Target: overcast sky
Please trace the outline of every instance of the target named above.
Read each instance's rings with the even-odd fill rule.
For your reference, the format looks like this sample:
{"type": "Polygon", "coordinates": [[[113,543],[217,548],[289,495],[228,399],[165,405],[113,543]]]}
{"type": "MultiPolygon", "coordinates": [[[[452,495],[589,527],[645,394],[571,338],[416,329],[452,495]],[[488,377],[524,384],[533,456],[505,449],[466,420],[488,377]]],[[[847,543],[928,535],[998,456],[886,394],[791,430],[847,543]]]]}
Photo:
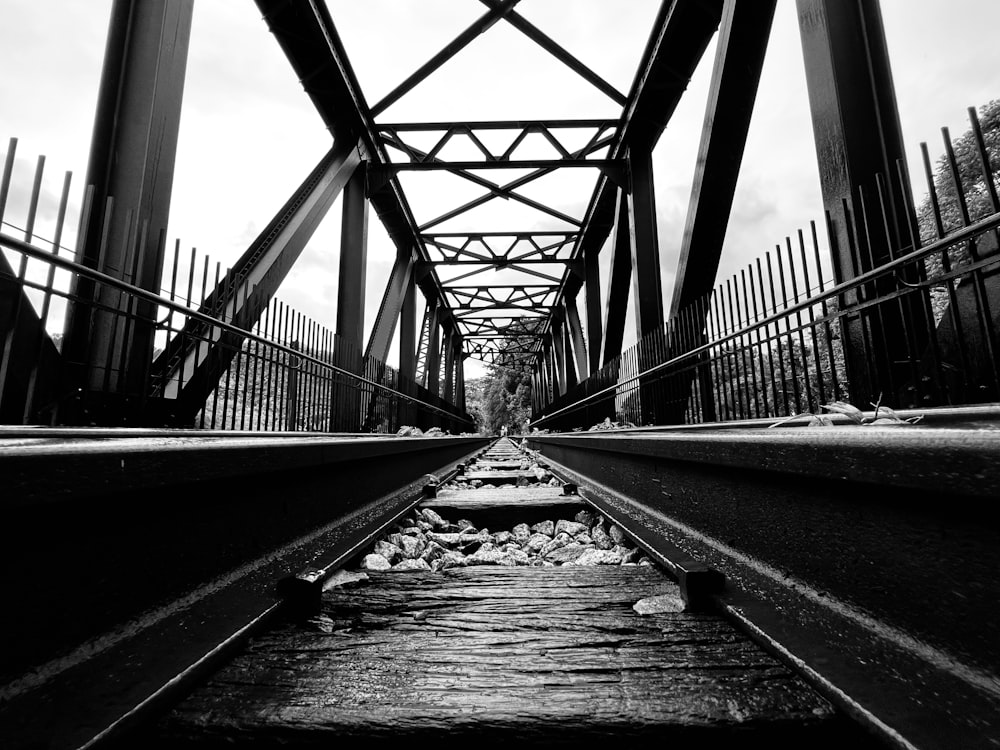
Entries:
{"type": "MultiPolygon", "coordinates": [[[[246,0],[197,0],[195,12],[168,235],[228,266],[238,257],[330,146],[329,136],[253,3],[246,0]]],[[[8,137],[18,137],[15,189],[6,220],[19,225],[37,155],[47,155],[40,234],[50,231],[64,170],[74,171],[78,196],[85,171],[110,0],[2,0],[4,21],[0,26],[0,151],[6,154],[8,137]]],[[[779,1],[720,272],[720,281],[822,213],[794,0],[779,1]]],[[[883,0],[882,6],[911,172],[919,171],[919,142],[928,141],[933,156],[941,152],[941,126],[949,126],[955,136],[967,129],[966,109],[1000,97],[1000,52],[993,31],[1000,27],[1000,4],[994,0],[883,0]]],[[[380,121],[615,116],[615,106],[506,24],[500,22],[429,80],[382,115],[380,121]]],[[[370,105],[379,99],[485,10],[477,0],[327,0],[370,105]]],[[[659,0],[523,0],[518,10],[622,91],[627,91],[659,0]]],[[[653,156],[665,304],[669,304],[714,50],[713,42],[653,156]]],[[[329,328],[335,327],[339,204],[330,213],[278,295],[329,328]]],[[[371,326],[394,253],[373,211],[371,215],[366,328],[371,326]]],[[[413,201],[418,220],[431,218],[437,208],[466,200],[466,187],[432,179],[413,201]]],[[[560,209],[587,203],[589,187],[573,177],[534,189],[560,209]]],[[[475,376],[481,369],[470,364],[466,375],[475,376]]]]}

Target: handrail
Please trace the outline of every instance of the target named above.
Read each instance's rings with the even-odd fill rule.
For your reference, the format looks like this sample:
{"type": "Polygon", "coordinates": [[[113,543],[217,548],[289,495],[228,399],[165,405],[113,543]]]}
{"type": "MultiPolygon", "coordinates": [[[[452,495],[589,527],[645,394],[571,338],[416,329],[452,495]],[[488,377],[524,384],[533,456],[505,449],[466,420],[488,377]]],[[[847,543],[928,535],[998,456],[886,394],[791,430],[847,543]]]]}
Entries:
{"type": "Polygon", "coordinates": [[[819,300],[838,296],[933,253],[972,239],[991,230],[1000,229],[1000,211],[973,224],[869,271],[863,273],[854,278],[831,287],[826,291],[768,315],[753,324],[734,331],[716,340],[697,347],[598,391],[529,423],[529,426],[537,425],[561,414],[577,410],[584,405],[610,393],[618,391],[621,387],[658,373],[737,338],[744,336],[751,331],[763,328],[811,307],[819,300]]]}
{"type": "Polygon", "coordinates": [[[256,342],[348,377],[356,381],[402,398],[408,402],[416,404],[448,417],[462,419],[458,415],[387,386],[373,381],[286,345],[278,343],[179,303],[161,297],[154,293],[79,263],[66,259],[11,236],[0,232],[0,244],[35,259],[50,263],[64,270],[70,271],[95,281],[106,284],[139,298],[256,342]]]}

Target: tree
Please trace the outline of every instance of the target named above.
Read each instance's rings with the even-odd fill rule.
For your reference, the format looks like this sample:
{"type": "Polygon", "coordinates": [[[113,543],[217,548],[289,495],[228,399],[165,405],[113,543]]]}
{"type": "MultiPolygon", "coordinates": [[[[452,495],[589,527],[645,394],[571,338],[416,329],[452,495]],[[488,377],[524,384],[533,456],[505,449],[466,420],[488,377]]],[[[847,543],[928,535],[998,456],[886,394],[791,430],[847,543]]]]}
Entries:
{"type": "Polygon", "coordinates": [[[531,380],[529,372],[490,364],[484,381],[481,414],[480,431],[486,434],[498,434],[505,425],[510,433],[520,433],[530,417],[531,391],[531,380]]]}
{"type": "MultiPolygon", "coordinates": [[[[979,154],[976,135],[971,127],[952,143],[958,172],[970,220],[974,222],[991,214],[995,211],[979,154]]],[[[938,159],[934,179],[934,189],[940,209],[943,235],[961,229],[962,223],[961,205],[946,153],[938,159]]],[[[982,107],[979,112],[979,121],[990,165],[989,172],[995,188],[1000,176],[1000,98],[982,107]]],[[[918,211],[918,222],[922,243],[927,243],[938,239],[938,232],[931,199],[929,194],[922,203],[918,211]]]]}

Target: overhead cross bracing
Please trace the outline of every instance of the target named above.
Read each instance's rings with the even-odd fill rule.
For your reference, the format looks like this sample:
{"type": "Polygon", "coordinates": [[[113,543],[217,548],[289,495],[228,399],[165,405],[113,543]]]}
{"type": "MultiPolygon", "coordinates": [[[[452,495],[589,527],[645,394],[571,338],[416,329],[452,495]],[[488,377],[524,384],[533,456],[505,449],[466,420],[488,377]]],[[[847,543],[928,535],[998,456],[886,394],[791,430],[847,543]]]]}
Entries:
{"type": "MultiPolygon", "coordinates": [[[[460,339],[464,356],[499,365],[540,364],[546,352],[573,352],[566,359],[578,379],[598,365],[607,321],[617,319],[629,296],[616,293],[607,312],[593,302],[601,296],[599,274],[589,271],[615,223],[619,195],[630,195],[628,232],[646,329],[663,321],[649,159],[650,153],[722,18],[722,0],[646,3],[639,12],[631,8],[629,34],[622,37],[621,10],[606,4],[574,4],[572,14],[595,14],[594,29],[618,27],[616,38],[595,38],[588,48],[570,51],[558,41],[562,29],[533,20],[530,0],[482,0],[481,13],[454,25],[404,71],[385,49],[375,56],[357,28],[339,29],[336,5],[257,0],[265,19],[335,137],[357,142],[365,161],[368,196],[398,248],[417,254],[413,276],[442,329],[441,344],[460,339]],[[437,83],[465,64],[471,65],[478,91],[451,90],[442,96],[437,83]],[[531,57],[535,72],[498,86],[515,68],[513,56],[531,57]],[[510,52],[485,59],[476,49],[501,34],[510,52]],[[482,98],[495,92],[489,111],[504,114],[502,119],[477,118],[482,98]],[[576,298],[586,282],[587,307],[582,317],[576,298]],[[606,62],[613,41],[615,65],[606,62]]],[[[393,25],[391,20],[372,15],[370,31],[393,25]]],[[[431,356],[422,339],[418,357],[431,356]]],[[[466,5],[455,3],[456,12],[469,12],[466,5]]],[[[427,362],[419,361],[418,372],[427,372],[427,362]]]]}

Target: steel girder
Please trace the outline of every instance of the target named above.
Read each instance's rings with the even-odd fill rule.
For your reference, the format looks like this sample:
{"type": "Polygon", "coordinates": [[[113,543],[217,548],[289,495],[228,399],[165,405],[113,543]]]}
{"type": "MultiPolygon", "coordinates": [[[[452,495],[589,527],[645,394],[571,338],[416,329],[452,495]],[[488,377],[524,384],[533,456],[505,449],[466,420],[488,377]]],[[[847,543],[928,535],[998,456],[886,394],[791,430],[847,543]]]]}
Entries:
{"type": "MultiPolygon", "coordinates": [[[[691,2],[684,0],[668,0],[662,4],[627,101],[622,117],[608,154],[611,159],[623,158],[629,149],[636,155],[650,154],[676,108],[687,85],[722,17],[723,1],[691,2]]],[[[599,252],[613,226],[618,212],[618,187],[602,174],[589,204],[573,254],[574,258],[585,257],[592,252],[599,252]]],[[[620,350],[612,352],[604,340],[605,362],[617,355],[620,350]]]]}
{"type": "MultiPolygon", "coordinates": [[[[335,144],[237,262],[215,290],[206,299],[202,312],[231,321],[236,325],[249,330],[271,299],[299,256],[318,225],[362,161],[356,144],[341,142],[335,144]]],[[[197,321],[189,321],[153,363],[153,384],[161,383],[157,395],[173,400],[177,421],[185,423],[195,416],[242,343],[235,334],[225,333],[197,321]]]]}
{"type": "Polygon", "coordinates": [[[601,287],[599,261],[599,254],[595,251],[584,253],[584,272],[585,304],[587,323],[586,337],[589,351],[589,369],[592,374],[600,369],[603,343],[603,332],[601,306],[601,287]]]}
{"type": "Polygon", "coordinates": [[[450,332],[444,336],[442,343],[444,366],[443,398],[448,401],[453,401],[455,364],[455,337],[453,332],[450,332]]]}
{"type": "MultiPolygon", "coordinates": [[[[385,289],[380,307],[366,349],[366,356],[373,357],[381,361],[386,361],[398,319],[405,329],[406,322],[401,320],[405,296],[412,290],[412,283],[415,254],[412,248],[408,254],[398,253],[385,289]]],[[[411,318],[409,334],[412,340],[413,332],[411,318]]]]}
{"type": "Polygon", "coordinates": [[[429,307],[430,320],[427,332],[427,342],[425,371],[426,381],[425,386],[433,395],[440,395],[441,336],[440,309],[438,304],[429,307]]]}
{"type": "MultiPolygon", "coordinates": [[[[159,289],[165,249],[164,235],[168,219],[194,0],[173,0],[156,4],[117,0],[112,7],[85,184],[93,186],[89,218],[83,225],[77,260],[154,292],[159,289]]],[[[118,292],[81,277],[73,278],[63,351],[66,400],[58,416],[63,423],[115,419],[114,413],[130,422],[139,415],[122,416],[121,403],[110,409],[110,397],[132,399],[138,407],[147,395],[149,364],[153,357],[155,306],[148,302],[137,302],[134,319],[126,322],[131,303],[118,292]],[[76,400],[88,393],[101,393],[102,407],[91,414],[76,400]]]]}
{"type": "MultiPolygon", "coordinates": [[[[373,124],[373,117],[353,71],[338,33],[325,4],[316,0],[290,3],[285,0],[255,0],[265,20],[299,78],[304,88],[335,140],[348,138],[358,141],[371,170],[375,171],[391,162],[373,124]]],[[[397,249],[418,247],[422,260],[428,260],[420,242],[418,229],[398,180],[393,179],[381,185],[370,185],[368,198],[397,249]]],[[[436,275],[428,274],[417,281],[426,299],[440,299],[436,275]]]]}
{"type": "MultiPolygon", "coordinates": [[[[901,127],[878,0],[858,0],[848,3],[831,0],[796,0],[824,205],[828,215],[835,280],[841,283],[890,260],[896,251],[903,255],[919,235],[904,207],[911,202],[901,127]],[[882,205],[885,215],[877,218],[882,205]]],[[[907,403],[905,385],[912,376],[909,361],[924,352],[930,335],[928,322],[914,295],[903,300],[897,309],[881,311],[877,323],[869,325],[862,315],[847,318],[842,340],[852,396],[862,403],[879,400],[884,395],[895,403],[907,403]],[[863,355],[870,348],[885,355],[872,359],[863,355]]],[[[876,293],[894,293],[898,288],[891,278],[876,293]]]]}
{"type": "Polygon", "coordinates": [[[727,0],[720,30],[695,172],[669,312],[670,318],[712,290],[714,286],[741,163],[777,0],[760,0],[750,3],[727,0]]]}
{"type": "Polygon", "coordinates": [[[632,260],[628,213],[628,201],[624,191],[620,191],[616,204],[615,219],[615,231],[611,249],[612,253],[604,317],[605,325],[602,341],[601,366],[606,365],[620,354],[624,337],[629,287],[632,273],[632,260]]]}
{"type": "Polygon", "coordinates": [[[412,272],[405,281],[399,316],[400,324],[399,347],[399,371],[402,376],[416,381],[417,355],[416,310],[416,286],[412,272]]]}
{"type": "MultiPolygon", "coordinates": [[[[553,56],[618,104],[624,105],[627,101],[625,96],[597,74],[568,52],[515,11],[511,10],[504,14],[504,19],[553,56]]],[[[499,0],[480,0],[487,6],[494,9],[499,9],[502,4],[499,0]]]]}
{"type": "Polygon", "coordinates": [[[567,334],[571,340],[575,361],[576,371],[580,380],[584,379],[590,374],[586,338],[579,314],[576,297],[569,297],[564,300],[564,304],[567,334]]]}
{"type": "Polygon", "coordinates": [[[364,318],[367,272],[368,203],[366,197],[366,169],[363,161],[354,172],[344,187],[339,265],[336,332],[342,340],[360,352],[364,344],[364,318]]]}
{"type": "MultiPolygon", "coordinates": [[[[644,330],[662,323],[656,244],[651,182],[648,168],[650,152],[674,110],[721,17],[722,0],[666,0],[661,7],[628,96],[622,94],[514,11],[515,1],[482,0],[489,10],[370,109],[362,95],[328,10],[317,0],[299,4],[270,0],[256,0],[266,20],[335,137],[347,133],[361,141],[362,154],[369,160],[369,196],[397,247],[416,248],[419,286],[441,320],[467,336],[466,322],[492,315],[543,317],[542,332],[552,329],[551,314],[564,309],[564,300],[575,297],[587,278],[588,338],[580,326],[576,351],[590,353],[584,362],[571,363],[583,375],[612,353],[601,330],[596,259],[613,223],[619,189],[623,189],[631,202],[632,231],[637,237],[636,272],[648,271],[635,298],[643,305],[644,330]],[[511,25],[623,108],[621,117],[613,120],[508,121],[384,124],[375,120],[478,36],[500,21],[511,25]],[[418,223],[410,211],[398,177],[400,171],[418,172],[443,169],[485,189],[483,195],[440,215],[418,223]],[[577,217],[528,197],[519,189],[559,169],[590,167],[597,171],[595,187],[584,215],[577,217]],[[553,229],[488,227],[488,232],[464,234],[447,231],[445,223],[497,198],[526,205],[568,228],[553,229]],[[463,289],[456,282],[493,270],[513,271],[545,282],[556,290],[543,301],[530,294],[505,309],[507,294],[463,289]],[[536,243],[527,250],[483,248],[482,241],[503,236],[536,243]],[[448,145],[460,140],[472,145],[482,159],[446,160],[448,145]],[[509,129],[512,137],[507,147],[485,147],[480,131],[509,129]],[[586,144],[570,148],[562,135],[568,127],[591,127],[586,144]],[[526,173],[516,179],[498,183],[487,178],[485,170],[522,167],[526,173]],[[519,149],[531,137],[549,145],[551,157],[520,153],[519,149]],[[409,135],[439,130],[437,142],[417,149],[409,135]],[[442,281],[441,271],[449,266],[468,267],[466,274],[442,281]]],[[[515,298],[535,281],[510,283],[515,298]]],[[[565,351],[566,329],[556,342],[565,351]]],[[[566,357],[560,384],[565,389],[566,357]]]]}
{"type": "MultiPolygon", "coordinates": [[[[726,0],[716,52],[695,172],[681,244],[669,311],[670,319],[687,309],[694,312],[690,324],[694,338],[690,345],[697,346],[706,341],[704,306],[694,304],[712,292],[715,283],[741,163],[777,0],[761,0],[752,4],[726,0]]],[[[669,413],[658,415],[666,424],[683,421],[684,399],[675,399],[668,407],[669,413]]],[[[702,405],[707,416],[716,414],[710,389],[702,389],[702,405]]]]}
{"type": "Polygon", "coordinates": [[[661,328],[664,322],[661,279],[659,263],[659,246],[657,237],[651,149],[634,151],[630,149],[628,156],[630,168],[630,191],[628,195],[628,212],[630,243],[632,262],[633,297],[637,334],[640,338],[661,328]]]}

